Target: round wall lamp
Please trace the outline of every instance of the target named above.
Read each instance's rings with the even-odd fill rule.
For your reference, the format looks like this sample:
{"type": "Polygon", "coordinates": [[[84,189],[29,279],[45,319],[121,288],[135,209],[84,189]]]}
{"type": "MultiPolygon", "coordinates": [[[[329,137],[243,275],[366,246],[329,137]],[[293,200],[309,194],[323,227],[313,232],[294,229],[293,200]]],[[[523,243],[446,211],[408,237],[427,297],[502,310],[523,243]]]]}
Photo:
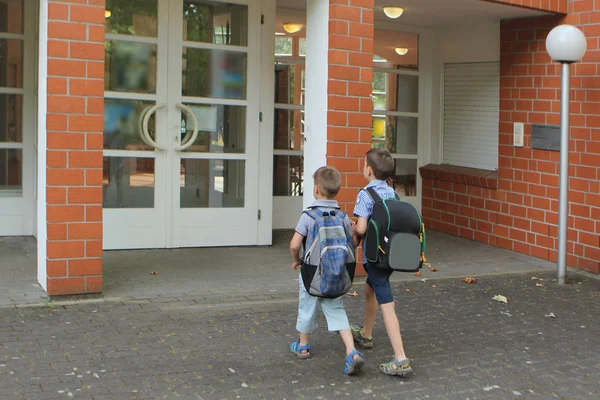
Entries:
{"type": "Polygon", "coordinates": [[[407,54],[408,52],[408,48],[398,47],[397,48],[396,46],[395,51],[398,55],[403,56],[407,54]]]}
{"type": "Polygon", "coordinates": [[[400,17],[403,13],[404,11],[405,10],[401,7],[386,6],[382,8],[386,16],[392,19],[396,19],[400,17]]]}
{"type": "Polygon", "coordinates": [[[284,30],[288,33],[293,34],[298,32],[302,30],[304,26],[303,24],[295,23],[284,23],[283,26],[284,30]]]}
{"type": "Polygon", "coordinates": [[[113,13],[109,10],[105,10],[105,18],[110,18],[112,14],[113,13]]]}

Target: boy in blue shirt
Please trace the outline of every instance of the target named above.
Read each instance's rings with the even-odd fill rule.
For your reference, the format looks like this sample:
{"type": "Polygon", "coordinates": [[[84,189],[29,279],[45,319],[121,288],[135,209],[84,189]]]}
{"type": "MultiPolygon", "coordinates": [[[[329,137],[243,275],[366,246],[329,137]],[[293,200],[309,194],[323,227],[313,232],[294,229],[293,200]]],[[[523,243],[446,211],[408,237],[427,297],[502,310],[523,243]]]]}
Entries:
{"type": "MultiPolygon", "coordinates": [[[[380,365],[380,371],[387,375],[407,377],[413,372],[404,350],[399,321],[395,311],[394,299],[391,288],[390,277],[393,271],[380,268],[368,263],[364,255],[366,250],[363,243],[363,264],[368,276],[365,286],[365,306],[364,321],[362,326],[354,325],[351,328],[354,340],[360,346],[366,349],[373,348],[373,340],[372,333],[375,322],[378,305],[381,309],[387,332],[394,351],[394,359],[387,363],[380,365]]],[[[393,176],[395,168],[395,162],[391,155],[386,149],[378,148],[367,151],[363,173],[369,183],[365,188],[373,188],[382,199],[393,198],[395,194],[394,190],[387,184],[387,180],[393,176]]],[[[354,210],[354,215],[358,219],[353,225],[353,233],[361,238],[365,235],[373,209],[374,201],[366,190],[360,190],[354,210]]]]}
{"type": "MultiPolygon", "coordinates": [[[[301,359],[310,358],[309,332],[317,328],[317,308],[319,304],[327,320],[329,331],[338,331],[346,347],[346,353],[344,373],[348,375],[355,375],[359,373],[364,363],[363,355],[355,349],[353,337],[344,307],[343,296],[334,299],[311,296],[306,290],[301,273],[299,279],[299,303],[296,329],[299,333],[299,339],[290,345],[290,351],[301,359]]],[[[313,194],[316,200],[311,207],[319,207],[329,211],[337,210],[339,206],[335,198],[341,188],[341,174],[335,168],[326,166],[317,170],[313,176],[314,182],[314,190],[313,194]]],[[[290,245],[290,249],[293,260],[292,270],[297,270],[301,265],[301,251],[302,245],[316,221],[303,212],[290,245]]],[[[351,232],[351,221],[346,215],[344,226],[346,232],[351,232]]]]}

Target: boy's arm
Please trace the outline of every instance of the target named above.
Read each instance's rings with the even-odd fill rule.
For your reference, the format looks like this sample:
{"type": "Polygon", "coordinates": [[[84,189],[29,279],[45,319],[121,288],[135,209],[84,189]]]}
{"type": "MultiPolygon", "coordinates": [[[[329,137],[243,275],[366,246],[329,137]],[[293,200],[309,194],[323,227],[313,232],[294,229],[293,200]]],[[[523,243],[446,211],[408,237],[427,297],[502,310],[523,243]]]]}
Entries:
{"type": "Polygon", "coordinates": [[[357,236],[361,237],[364,236],[367,230],[368,224],[368,220],[363,217],[359,216],[356,223],[354,227],[354,232],[357,236]]]}
{"type": "Polygon", "coordinates": [[[295,232],[293,237],[290,243],[290,252],[294,261],[292,267],[295,271],[301,264],[300,253],[301,248],[304,238],[304,236],[297,232],[295,232]]]}

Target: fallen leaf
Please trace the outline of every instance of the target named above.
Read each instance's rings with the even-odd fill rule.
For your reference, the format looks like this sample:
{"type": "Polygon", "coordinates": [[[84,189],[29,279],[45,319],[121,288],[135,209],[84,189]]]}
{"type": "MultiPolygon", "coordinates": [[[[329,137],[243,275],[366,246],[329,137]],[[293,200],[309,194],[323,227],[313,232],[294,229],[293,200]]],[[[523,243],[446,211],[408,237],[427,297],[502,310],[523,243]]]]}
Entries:
{"type": "Polygon", "coordinates": [[[507,298],[505,296],[499,295],[495,295],[492,299],[499,302],[508,303],[507,298]]]}
{"type": "Polygon", "coordinates": [[[536,287],[544,287],[544,284],[540,283],[536,283],[536,287]]]}
{"type": "Polygon", "coordinates": [[[461,281],[463,281],[469,284],[474,284],[478,281],[475,278],[471,277],[465,277],[461,279],[463,280],[461,281]]]}
{"type": "Polygon", "coordinates": [[[546,314],[545,317],[550,318],[556,318],[554,314],[555,313],[548,313],[550,314],[546,314]]]}
{"type": "Polygon", "coordinates": [[[436,285],[432,285],[432,288],[436,288],[438,286],[436,285]]]}
{"type": "Polygon", "coordinates": [[[425,263],[425,264],[430,271],[433,272],[438,272],[438,269],[436,267],[432,267],[430,263],[425,263]]]}
{"type": "Polygon", "coordinates": [[[423,278],[422,281],[423,282],[427,283],[425,282],[427,282],[427,278],[423,278]]]}
{"type": "Polygon", "coordinates": [[[348,296],[357,297],[358,295],[359,294],[355,291],[351,292],[348,292],[347,294],[348,296]]]}
{"type": "Polygon", "coordinates": [[[406,292],[411,293],[413,293],[412,289],[406,289],[406,292]]]}
{"type": "Polygon", "coordinates": [[[417,271],[419,272],[416,272],[415,276],[419,277],[422,276],[422,272],[421,271],[417,271]]]}
{"type": "Polygon", "coordinates": [[[442,313],[438,314],[441,316],[444,316],[444,314],[442,313]]]}
{"type": "Polygon", "coordinates": [[[532,276],[531,280],[538,280],[543,281],[544,279],[543,278],[533,277],[532,276]]]}
{"type": "Polygon", "coordinates": [[[151,275],[155,276],[156,274],[157,276],[157,272],[153,271],[152,273],[151,271],[151,275]]]}

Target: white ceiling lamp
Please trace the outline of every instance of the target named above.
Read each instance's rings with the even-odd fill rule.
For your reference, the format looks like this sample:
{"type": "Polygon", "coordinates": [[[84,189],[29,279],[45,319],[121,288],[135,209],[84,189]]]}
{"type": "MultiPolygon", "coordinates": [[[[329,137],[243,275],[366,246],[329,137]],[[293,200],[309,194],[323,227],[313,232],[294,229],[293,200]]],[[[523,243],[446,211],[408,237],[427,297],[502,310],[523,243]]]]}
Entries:
{"type": "Polygon", "coordinates": [[[295,23],[284,23],[283,26],[284,30],[288,33],[293,34],[298,32],[302,30],[304,26],[303,24],[295,23]]]}
{"type": "Polygon", "coordinates": [[[396,46],[395,51],[398,55],[403,56],[407,54],[409,50],[407,49],[409,48],[397,47],[396,46]]]}
{"type": "Polygon", "coordinates": [[[404,10],[402,7],[386,6],[382,8],[386,16],[392,19],[396,19],[400,17],[403,14],[404,10]]]}

